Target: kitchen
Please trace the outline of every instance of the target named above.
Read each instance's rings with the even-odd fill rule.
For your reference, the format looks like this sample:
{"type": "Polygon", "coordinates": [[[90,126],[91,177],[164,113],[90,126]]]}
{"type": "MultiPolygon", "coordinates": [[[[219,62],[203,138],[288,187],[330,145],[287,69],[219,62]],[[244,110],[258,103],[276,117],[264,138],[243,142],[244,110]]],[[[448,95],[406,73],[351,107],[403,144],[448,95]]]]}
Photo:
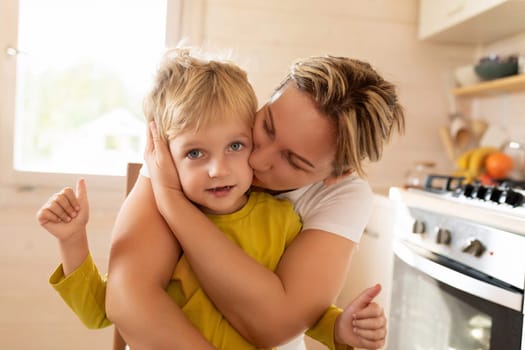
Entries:
{"type": "MultiPolygon", "coordinates": [[[[367,255],[367,244],[376,258],[390,245],[374,244],[374,235],[384,234],[388,226],[383,217],[394,219],[388,210],[392,203],[385,198],[390,187],[403,187],[407,172],[415,162],[433,161],[435,172],[449,174],[455,170],[439,135],[439,129],[449,124],[449,115],[462,103],[473,109],[475,118],[484,119],[490,124],[505,127],[515,140],[525,140],[525,128],[519,117],[523,114],[522,93],[518,92],[505,97],[504,109],[500,97],[477,98],[460,101],[451,98],[449,93],[454,86],[454,71],[459,67],[474,63],[481,57],[494,53],[501,55],[525,54],[525,27],[486,41],[467,42],[443,42],[419,38],[419,0],[357,2],[339,1],[263,1],[216,0],[188,2],[185,32],[195,43],[207,42],[216,47],[234,48],[242,63],[247,62],[249,75],[260,101],[264,101],[288,65],[294,58],[308,55],[330,53],[353,56],[369,61],[386,77],[398,85],[407,116],[407,129],[404,137],[397,137],[385,150],[382,161],[367,167],[369,181],[376,193],[378,206],[368,230],[370,234],[364,236],[360,252],[353,263],[354,271],[364,264],[359,255],[367,255]]],[[[56,247],[54,241],[39,230],[34,221],[34,211],[57,187],[36,187],[31,184],[16,184],[3,173],[0,194],[2,237],[2,277],[9,285],[2,288],[2,316],[0,337],[6,348],[30,349],[34,347],[54,349],[76,347],[104,348],[111,336],[109,331],[94,332],[85,330],[63,306],[47,284],[47,277],[56,264],[56,247]],[[65,340],[64,329],[68,332],[68,338],[76,341],[65,340]],[[29,337],[22,336],[20,329],[29,337]]],[[[107,263],[108,231],[124,192],[124,179],[120,178],[122,185],[93,195],[92,216],[92,247],[99,267],[107,263]]],[[[11,131],[4,108],[11,102],[2,100],[0,104],[2,143],[11,140],[11,131]]],[[[382,276],[386,270],[374,259],[371,275],[354,277],[374,284],[373,276],[382,276]]],[[[12,11],[13,1],[4,1],[0,6],[1,26],[7,25],[13,19],[4,17],[12,11]]],[[[495,31],[501,27],[510,27],[508,13],[501,17],[490,20],[488,28],[495,31]]],[[[9,30],[1,29],[0,38],[2,48],[12,45],[9,30]]],[[[390,292],[386,284],[381,303],[388,307],[390,292]]],[[[3,75],[7,64],[3,55],[0,62],[3,75]]],[[[8,165],[2,153],[2,167],[8,165]]],[[[345,289],[346,296],[353,291],[345,289]]],[[[449,11],[458,11],[454,6],[449,11]]]]}

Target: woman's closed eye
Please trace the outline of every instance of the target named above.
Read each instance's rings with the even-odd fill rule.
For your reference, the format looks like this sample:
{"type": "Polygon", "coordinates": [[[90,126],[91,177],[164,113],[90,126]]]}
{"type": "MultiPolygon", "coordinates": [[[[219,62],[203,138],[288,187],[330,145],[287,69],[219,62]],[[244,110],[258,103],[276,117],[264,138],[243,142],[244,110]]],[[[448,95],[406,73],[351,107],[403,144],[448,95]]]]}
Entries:
{"type": "Polygon", "coordinates": [[[281,154],[282,158],[295,170],[304,172],[309,173],[316,169],[315,168],[315,167],[311,162],[304,158],[290,151],[283,151],[281,154]]]}
{"type": "Polygon", "coordinates": [[[265,120],[263,120],[263,128],[266,133],[266,134],[271,135],[273,135],[273,131],[269,129],[271,128],[270,127],[268,122],[265,118],[265,120]]]}
{"type": "Polygon", "coordinates": [[[292,161],[290,160],[288,160],[289,165],[294,169],[296,170],[307,171],[292,161]]]}
{"type": "Polygon", "coordinates": [[[299,166],[292,158],[292,156],[288,153],[287,153],[283,155],[283,158],[285,158],[285,160],[294,170],[305,171],[306,171],[303,167],[299,166]]]}
{"type": "Polygon", "coordinates": [[[273,123],[273,116],[271,115],[271,111],[268,107],[267,110],[267,115],[263,118],[262,123],[262,127],[263,129],[270,139],[273,139],[275,136],[275,131],[273,123]]]}

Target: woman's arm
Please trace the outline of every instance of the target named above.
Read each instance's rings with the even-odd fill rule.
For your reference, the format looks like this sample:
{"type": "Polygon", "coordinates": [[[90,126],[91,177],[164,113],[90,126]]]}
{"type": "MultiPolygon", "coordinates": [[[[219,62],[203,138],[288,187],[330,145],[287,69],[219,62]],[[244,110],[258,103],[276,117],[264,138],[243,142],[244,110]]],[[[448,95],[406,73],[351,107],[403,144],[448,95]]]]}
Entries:
{"type": "Polygon", "coordinates": [[[179,203],[171,208],[179,212],[167,221],[175,230],[187,257],[203,288],[218,308],[240,333],[244,335],[253,343],[262,347],[270,347],[282,343],[303,332],[314,324],[339,293],[346,275],[354,245],[351,241],[322,231],[311,230],[300,233],[286,250],[277,269],[274,273],[252,259],[226,237],[197,210],[186,208],[179,203]],[[179,225],[186,220],[192,223],[191,228],[186,225],[179,225]]]}
{"type": "MultiPolygon", "coordinates": [[[[164,334],[164,336],[154,342],[150,340],[145,341],[145,340],[134,333],[128,333],[128,329],[118,329],[123,338],[130,347],[130,348],[139,350],[144,349],[167,350],[183,350],[187,349],[210,350],[216,350],[185,317],[185,316],[179,308],[170,311],[174,317],[170,317],[174,320],[179,321],[171,324],[176,327],[170,331],[171,337],[167,338],[168,333],[164,334]]],[[[143,317],[142,321],[146,322],[149,320],[143,317]]],[[[156,331],[157,335],[160,335],[160,331],[156,331]]]]}
{"type": "Polygon", "coordinates": [[[108,273],[106,304],[108,316],[116,325],[133,349],[149,348],[160,349],[214,349],[185,317],[180,309],[164,290],[180,255],[180,248],[163,219],[157,211],[149,179],[140,176],[134,188],[126,199],[117,217],[113,232],[108,273]]]}
{"type": "Polygon", "coordinates": [[[258,346],[269,347],[283,342],[302,332],[314,324],[339,293],[346,276],[354,246],[353,242],[333,234],[318,230],[308,230],[301,233],[286,250],[275,273],[254,261],[237,246],[223,235],[221,231],[187,200],[178,186],[177,174],[165,142],[160,141],[154,128],[149,138],[145,156],[154,185],[155,199],[162,214],[177,237],[187,257],[203,288],[219,309],[241,334],[258,346]]]}

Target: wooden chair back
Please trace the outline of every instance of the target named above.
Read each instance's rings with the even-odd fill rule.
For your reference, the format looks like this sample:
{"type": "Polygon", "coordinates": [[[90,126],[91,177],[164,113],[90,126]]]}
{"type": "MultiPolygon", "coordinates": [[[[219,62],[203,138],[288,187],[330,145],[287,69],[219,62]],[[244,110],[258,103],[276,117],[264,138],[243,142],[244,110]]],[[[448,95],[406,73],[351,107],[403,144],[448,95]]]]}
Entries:
{"type": "MultiPolygon", "coordinates": [[[[140,169],[142,165],[141,163],[127,163],[126,182],[126,196],[129,194],[137,180],[139,175],[140,169]]],[[[117,328],[115,326],[114,330],[113,341],[113,350],[126,350],[126,343],[117,328]]]]}
{"type": "Polygon", "coordinates": [[[142,164],[140,163],[129,163],[127,164],[126,183],[126,195],[128,195],[135,183],[138,178],[139,174],[142,164]]]}

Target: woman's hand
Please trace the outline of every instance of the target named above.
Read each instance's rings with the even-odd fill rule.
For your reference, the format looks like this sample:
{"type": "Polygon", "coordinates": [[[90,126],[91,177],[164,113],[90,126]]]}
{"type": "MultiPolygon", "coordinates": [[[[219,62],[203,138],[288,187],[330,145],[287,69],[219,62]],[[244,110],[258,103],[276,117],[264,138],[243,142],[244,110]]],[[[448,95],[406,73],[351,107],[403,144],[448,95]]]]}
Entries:
{"type": "Polygon", "coordinates": [[[335,340],[341,344],[347,344],[357,348],[370,349],[378,349],[384,346],[387,332],[386,327],[386,319],[383,309],[376,303],[372,300],[381,292],[381,286],[378,284],[367,289],[349,304],[339,316],[336,321],[335,328],[335,340]]]}
{"type": "Polygon", "coordinates": [[[144,158],[149,172],[152,185],[159,210],[162,212],[162,207],[159,201],[162,195],[168,192],[172,193],[174,192],[182,194],[182,190],[179,179],[176,167],[170,154],[168,143],[160,138],[155,122],[153,121],[149,124],[147,136],[147,141],[144,154],[144,158]]]}

